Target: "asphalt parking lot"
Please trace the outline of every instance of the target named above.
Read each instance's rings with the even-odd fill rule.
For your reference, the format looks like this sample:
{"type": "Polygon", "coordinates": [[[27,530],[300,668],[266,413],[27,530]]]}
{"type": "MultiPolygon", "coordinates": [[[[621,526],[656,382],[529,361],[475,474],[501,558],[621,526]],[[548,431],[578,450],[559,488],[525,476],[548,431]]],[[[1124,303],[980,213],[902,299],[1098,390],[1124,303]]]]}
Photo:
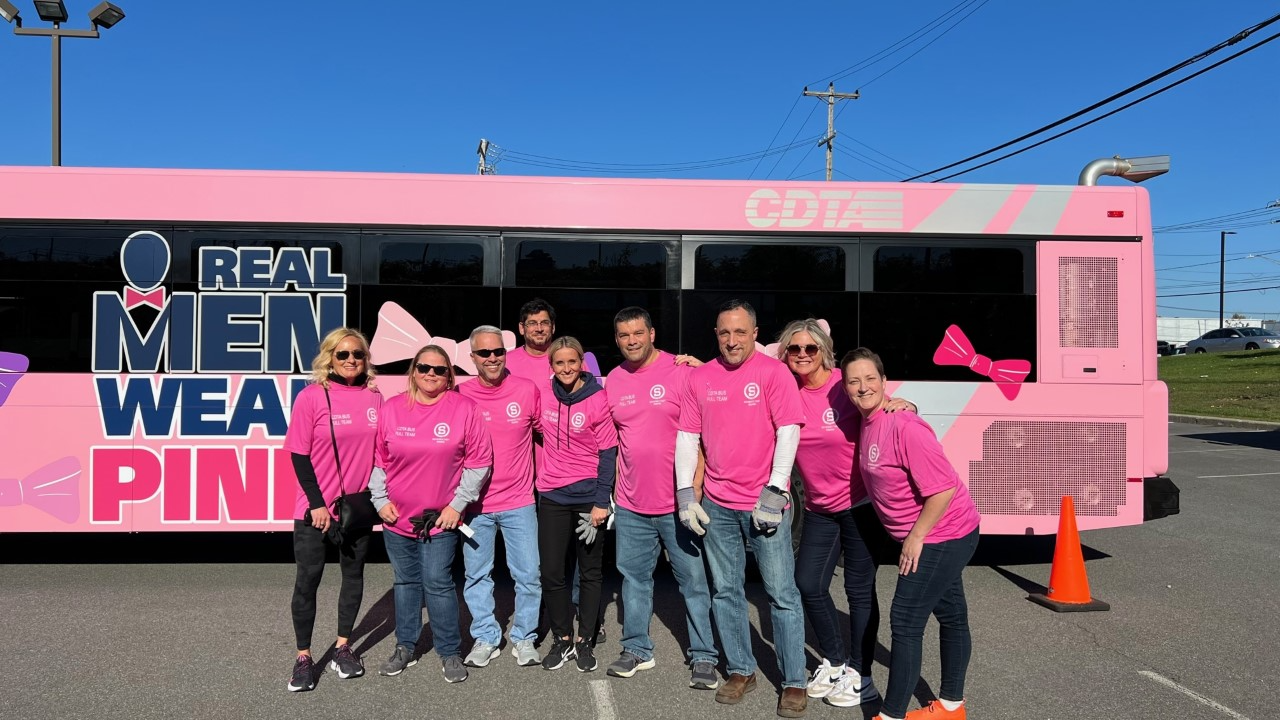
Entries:
{"type": "MultiPolygon", "coordinates": [[[[140,718],[335,717],[542,718],[574,720],[737,718],[773,716],[778,674],[769,644],[756,633],[757,656],[765,683],[738,706],[716,705],[712,693],[689,690],[680,651],[685,636],[682,603],[666,568],[660,578],[652,628],[659,666],[628,680],[606,677],[602,667],[620,651],[616,572],[608,581],[607,643],[597,650],[602,669],[590,674],[516,667],[507,653],[460,685],[445,684],[427,631],[422,638],[420,662],[397,678],[367,677],[343,681],[326,672],[313,693],[286,693],[293,641],[288,608],[293,572],[287,536],[0,536],[0,604],[8,631],[6,670],[0,688],[7,718],[140,718]]],[[[1155,718],[1260,720],[1277,716],[1271,687],[1280,658],[1280,509],[1280,432],[1171,424],[1170,475],[1182,490],[1182,514],[1139,526],[1083,533],[1086,564],[1094,596],[1112,604],[1110,612],[1055,614],[1024,599],[1048,582],[1053,538],[984,538],[966,577],[975,645],[967,688],[972,718],[1155,718]]],[[[384,559],[371,563],[354,647],[375,670],[394,647],[390,571],[384,559]]],[[[321,590],[317,643],[336,622],[336,565],[321,590]]],[[[937,684],[936,636],[930,627],[918,697],[928,701],[937,684]]],[[[766,599],[759,583],[748,584],[753,627],[770,637],[766,599]]],[[[843,709],[811,702],[808,718],[870,717],[876,708],[843,709]]],[[[887,678],[888,620],[880,628],[875,679],[882,688],[887,678]]],[[[893,588],[893,568],[880,569],[880,599],[887,608],[893,588]]],[[[499,580],[499,616],[509,616],[512,606],[509,581],[499,580]]]]}

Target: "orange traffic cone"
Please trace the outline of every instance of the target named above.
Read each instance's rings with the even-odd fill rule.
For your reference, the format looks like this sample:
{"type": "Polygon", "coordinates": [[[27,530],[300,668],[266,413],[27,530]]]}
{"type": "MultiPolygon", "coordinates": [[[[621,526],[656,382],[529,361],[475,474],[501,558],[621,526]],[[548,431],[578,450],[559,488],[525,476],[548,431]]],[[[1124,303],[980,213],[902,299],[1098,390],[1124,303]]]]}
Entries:
{"type": "Polygon", "coordinates": [[[1074,511],[1073,496],[1067,495],[1061,499],[1060,521],[1051,573],[1050,582],[1047,594],[1030,594],[1028,599],[1057,612],[1100,611],[1110,610],[1110,604],[1091,598],[1074,511]]]}

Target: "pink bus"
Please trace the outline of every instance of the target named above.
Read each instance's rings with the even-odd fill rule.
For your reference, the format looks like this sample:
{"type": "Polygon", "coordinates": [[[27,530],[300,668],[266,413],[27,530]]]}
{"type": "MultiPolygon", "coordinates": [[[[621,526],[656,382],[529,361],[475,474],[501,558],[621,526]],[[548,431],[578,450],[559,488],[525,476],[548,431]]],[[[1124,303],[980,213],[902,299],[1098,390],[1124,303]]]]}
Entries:
{"type": "Polygon", "coordinates": [[[328,173],[0,167],[0,532],[289,530],[296,481],[282,444],[292,399],[303,386],[319,336],[345,323],[371,334],[384,392],[397,392],[412,352],[430,340],[451,349],[460,372],[471,372],[465,338],[480,323],[514,328],[521,303],[542,296],[558,310],[557,333],[580,337],[605,371],[618,362],[610,318],[623,305],[644,305],[655,319],[659,347],[709,358],[715,354],[714,308],[725,299],[741,297],[758,309],[761,342],[768,342],[789,320],[810,316],[827,320],[839,353],[864,344],[885,357],[893,393],[912,399],[931,423],[982,511],[985,534],[1053,534],[1062,494],[1073,495],[1081,529],[1130,525],[1177,511],[1177,490],[1167,478],[1167,389],[1156,377],[1153,239],[1146,192],[1134,187],[749,182],[328,173]]]}

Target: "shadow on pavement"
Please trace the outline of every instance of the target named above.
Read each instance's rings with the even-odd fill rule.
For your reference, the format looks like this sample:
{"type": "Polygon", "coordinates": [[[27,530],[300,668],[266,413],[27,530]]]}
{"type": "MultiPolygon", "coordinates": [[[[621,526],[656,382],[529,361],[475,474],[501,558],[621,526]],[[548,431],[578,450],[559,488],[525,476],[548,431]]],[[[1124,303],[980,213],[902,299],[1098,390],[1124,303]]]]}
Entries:
{"type": "Polygon", "coordinates": [[[1222,445],[1235,445],[1270,450],[1280,450],[1280,431],[1276,430],[1266,431],[1247,431],[1232,430],[1228,431],[1210,432],[1181,435],[1181,437],[1222,445]]]}

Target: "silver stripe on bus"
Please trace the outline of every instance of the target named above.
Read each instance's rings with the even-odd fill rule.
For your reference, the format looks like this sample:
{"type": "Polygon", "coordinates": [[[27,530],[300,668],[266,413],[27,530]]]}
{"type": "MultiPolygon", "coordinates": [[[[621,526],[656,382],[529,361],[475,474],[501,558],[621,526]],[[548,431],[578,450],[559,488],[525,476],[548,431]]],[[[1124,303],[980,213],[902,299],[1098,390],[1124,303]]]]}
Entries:
{"type": "Polygon", "coordinates": [[[1007,202],[1016,186],[1010,185],[963,185],[953,193],[927,217],[916,226],[912,231],[923,233],[982,233],[1007,202]]]}
{"type": "Polygon", "coordinates": [[[1042,187],[1036,189],[1010,227],[1009,232],[1013,234],[1038,235],[1050,235],[1054,233],[1064,214],[1074,189],[1066,188],[1042,187]]]}

